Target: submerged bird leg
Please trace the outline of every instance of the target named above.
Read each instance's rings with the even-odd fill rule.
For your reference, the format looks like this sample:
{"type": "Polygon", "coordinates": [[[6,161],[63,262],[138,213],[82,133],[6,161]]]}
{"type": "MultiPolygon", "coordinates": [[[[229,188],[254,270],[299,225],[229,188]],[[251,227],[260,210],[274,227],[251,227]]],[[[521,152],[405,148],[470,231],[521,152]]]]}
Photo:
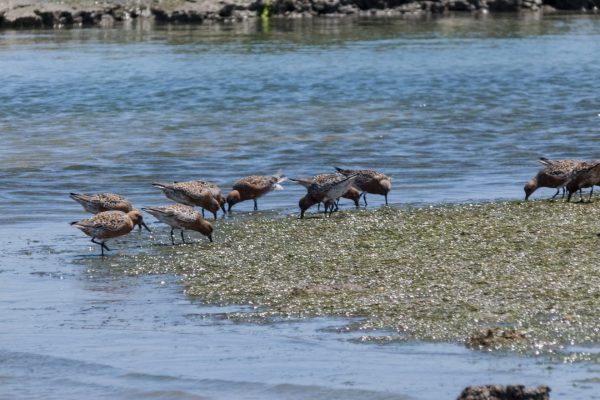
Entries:
{"type": "Polygon", "coordinates": [[[181,229],[181,236],[183,243],[187,243],[185,241],[184,235],[184,231],[185,230],[181,229]]]}
{"type": "Polygon", "coordinates": [[[105,248],[108,252],[109,251],[111,250],[106,246],[104,240],[103,242],[99,242],[95,240],[95,237],[94,237],[90,240],[95,244],[96,244],[100,245],[101,249],[101,255],[104,256],[104,250],[105,248]]]}
{"type": "Polygon", "coordinates": [[[170,232],[171,239],[172,241],[172,245],[175,245],[174,238],[174,229],[172,228],[170,232]]]}
{"type": "Polygon", "coordinates": [[[258,209],[257,203],[257,199],[255,198],[253,199],[254,203],[254,211],[257,211],[258,209]]]}

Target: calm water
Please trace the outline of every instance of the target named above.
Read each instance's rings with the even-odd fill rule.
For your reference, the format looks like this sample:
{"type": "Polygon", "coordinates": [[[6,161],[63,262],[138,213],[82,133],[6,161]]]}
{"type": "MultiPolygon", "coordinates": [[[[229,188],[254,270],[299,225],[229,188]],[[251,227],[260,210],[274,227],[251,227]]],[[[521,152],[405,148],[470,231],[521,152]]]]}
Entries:
{"type": "MultiPolygon", "coordinates": [[[[393,176],[395,187],[389,198],[395,206],[521,198],[523,185],[538,169],[537,156],[599,158],[600,106],[597,89],[600,19],[583,17],[521,18],[506,16],[498,18],[452,18],[417,21],[377,19],[293,21],[147,29],[143,27],[0,33],[0,235],[2,242],[0,273],[0,397],[70,399],[92,394],[95,398],[291,398],[422,399],[455,397],[466,384],[501,383],[551,384],[553,396],[594,398],[600,390],[597,365],[564,365],[542,360],[470,352],[458,345],[413,343],[382,346],[357,344],[327,328],[345,323],[337,320],[299,321],[262,326],[229,323],[217,317],[228,309],[207,307],[186,300],[176,277],[128,277],[93,259],[84,267],[89,243],[65,223],[86,215],[66,196],[70,191],[123,193],[142,206],[166,202],[150,182],[207,178],[227,188],[242,175],[282,172],[294,178],[332,170],[332,166],[376,168],[393,176]]],[[[258,202],[260,207],[275,213],[293,213],[305,189],[288,184],[285,191],[275,192],[258,202]]],[[[370,204],[378,207],[382,199],[370,195],[370,204]]],[[[244,202],[235,208],[248,212],[252,205],[244,202]]],[[[539,197],[554,193],[547,189],[535,193],[539,197]]]]}

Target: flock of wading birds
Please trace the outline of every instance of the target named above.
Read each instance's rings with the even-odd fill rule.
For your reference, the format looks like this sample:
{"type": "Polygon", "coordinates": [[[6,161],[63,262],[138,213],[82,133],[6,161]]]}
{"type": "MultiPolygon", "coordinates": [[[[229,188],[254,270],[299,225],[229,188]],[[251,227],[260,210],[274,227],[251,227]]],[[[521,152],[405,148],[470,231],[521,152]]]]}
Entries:
{"type": "MultiPolygon", "coordinates": [[[[253,200],[254,210],[258,210],[257,199],[273,190],[283,190],[281,183],[288,179],[278,174],[269,176],[247,176],[234,183],[232,191],[225,198],[220,188],[213,183],[201,180],[169,183],[154,183],[153,186],[163,191],[166,197],[178,203],[159,207],[145,207],[141,209],[171,227],[171,242],[175,245],[174,230],[178,228],[181,232],[181,240],[185,243],[184,230],[195,230],[206,236],[212,242],[213,225],[203,217],[205,210],[211,212],[216,220],[219,209],[225,214],[231,211],[232,206],[242,201],[253,200]],[[202,213],[198,212],[194,207],[201,207],[202,213]]],[[[305,211],[315,204],[323,203],[327,214],[338,210],[338,202],[341,197],[352,199],[358,208],[361,196],[367,206],[366,193],[383,195],[387,206],[392,178],[374,170],[348,170],[337,168],[337,173],[320,174],[306,179],[289,179],[307,188],[307,194],[299,200],[300,218],[304,217],[305,211]]],[[[109,193],[90,195],[71,193],[70,197],[82,205],[85,210],[96,215],[91,218],[76,222],[70,224],[92,238],[93,243],[100,245],[102,255],[109,250],[105,242],[109,239],[125,235],[132,231],[136,225],[150,230],[144,222],[142,212],[132,206],[131,202],[121,195],[109,193]]]]}
{"type": "MultiPolygon", "coordinates": [[[[175,245],[174,230],[178,228],[181,232],[181,240],[185,243],[184,230],[195,230],[206,236],[212,242],[213,225],[203,218],[205,210],[212,212],[216,220],[219,209],[225,214],[231,211],[232,206],[242,201],[253,200],[254,210],[258,210],[257,199],[271,191],[283,189],[281,185],[287,178],[279,174],[268,176],[249,176],[236,181],[226,199],[220,188],[213,183],[201,180],[169,183],[154,183],[153,186],[162,190],[168,199],[174,200],[177,204],[157,207],[144,207],[143,210],[171,227],[171,242],[175,245]],[[194,207],[201,207],[202,213],[198,212],[194,207]]],[[[305,179],[289,179],[307,188],[307,194],[299,200],[300,218],[304,217],[305,211],[314,205],[324,203],[325,215],[337,211],[339,199],[343,197],[354,201],[357,208],[362,197],[366,206],[366,193],[384,195],[386,206],[388,202],[387,196],[392,186],[390,177],[374,170],[348,170],[335,167],[338,172],[321,174],[305,179]]],[[[110,250],[105,244],[106,240],[128,234],[137,225],[151,231],[144,222],[142,212],[135,208],[125,197],[110,193],[91,195],[71,193],[71,198],[80,203],[85,210],[96,215],[91,218],[70,223],[92,238],[92,242],[101,246],[101,254],[110,250]]],[[[580,191],[580,201],[584,201],[580,189],[591,188],[590,199],[595,185],[600,185],[600,161],[566,160],[551,160],[541,157],[538,161],[545,166],[524,187],[526,201],[535,190],[541,187],[557,188],[554,198],[562,191],[562,198],[568,190],[568,202],[574,192],[580,191]]]]}

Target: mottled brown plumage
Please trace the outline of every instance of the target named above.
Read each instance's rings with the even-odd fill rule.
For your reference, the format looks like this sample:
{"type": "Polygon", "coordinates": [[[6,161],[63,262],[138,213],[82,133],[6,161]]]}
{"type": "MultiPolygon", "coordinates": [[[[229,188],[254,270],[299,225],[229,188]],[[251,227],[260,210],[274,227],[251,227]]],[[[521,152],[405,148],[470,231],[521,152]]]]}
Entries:
{"type": "MultiPolygon", "coordinates": [[[[332,180],[339,179],[340,177],[344,177],[344,175],[337,173],[326,173],[322,174],[319,174],[309,178],[301,179],[289,179],[303,186],[308,189],[313,183],[324,184],[332,180]]],[[[359,207],[359,202],[361,195],[360,191],[352,186],[340,197],[352,200],[355,204],[356,207],[359,207]]],[[[337,208],[337,204],[339,198],[336,202],[336,210],[337,208]]]]}
{"type": "MultiPolygon", "coordinates": [[[[600,163],[597,163],[591,166],[577,171],[573,173],[566,186],[568,192],[568,196],[567,201],[569,201],[573,193],[584,188],[591,188],[591,189],[588,201],[590,201],[593,193],[593,187],[596,185],[600,185],[600,163]]],[[[583,201],[583,198],[580,199],[583,201]]]]}
{"type": "Polygon", "coordinates": [[[545,158],[541,158],[537,161],[545,166],[535,176],[524,185],[525,201],[540,187],[556,188],[557,191],[552,198],[556,197],[559,193],[561,188],[564,188],[577,172],[595,165],[595,161],[573,160],[550,160],[545,158]]]}
{"type": "Polygon", "coordinates": [[[313,205],[323,202],[325,205],[325,210],[330,209],[330,215],[333,210],[335,201],[340,197],[347,192],[349,188],[353,185],[357,177],[355,174],[347,177],[339,174],[332,174],[328,179],[324,179],[319,182],[313,182],[308,186],[306,195],[300,199],[299,204],[301,211],[300,218],[303,218],[305,211],[313,205]]]}
{"type": "Polygon", "coordinates": [[[283,188],[280,184],[286,180],[286,177],[279,175],[274,175],[270,176],[249,176],[241,179],[234,183],[233,190],[227,195],[228,211],[231,211],[232,206],[242,201],[249,200],[254,200],[254,210],[258,210],[257,199],[271,191],[276,190],[282,190],[283,188]]]}
{"type": "MultiPolygon", "coordinates": [[[[106,211],[121,211],[126,213],[135,209],[130,201],[123,196],[116,194],[108,193],[89,195],[84,194],[70,193],[70,197],[81,205],[82,205],[85,211],[95,214],[106,211]]],[[[150,231],[150,230],[141,218],[138,224],[140,230],[143,227],[150,231]]]]}
{"type": "Polygon", "coordinates": [[[218,199],[214,197],[215,189],[207,184],[203,181],[189,181],[185,182],[175,182],[171,184],[163,183],[154,183],[153,185],[163,191],[167,197],[179,203],[193,207],[197,206],[207,210],[213,213],[215,219],[217,219],[217,211],[221,206],[218,199]]]}
{"type": "Polygon", "coordinates": [[[356,175],[357,177],[353,185],[362,192],[365,205],[367,207],[366,193],[383,195],[385,199],[385,204],[388,205],[388,194],[391,190],[392,186],[392,178],[382,173],[372,170],[352,170],[335,167],[338,172],[346,176],[356,175]]]}
{"type": "Polygon", "coordinates": [[[143,218],[139,210],[133,210],[127,213],[120,211],[109,211],[101,212],[88,219],[70,223],[70,224],[92,238],[92,242],[101,245],[102,256],[104,253],[104,249],[109,250],[105,243],[106,240],[128,234],[143,218]],[[103,242],[98,242],[94,239],[99,239],[103,242]]]}
{"type": "Polygon", "coordinates": [[[158,207],[147,207],[142,209],[152,215],[160,221],[172,227],[170,234],[171,234],[172,244],[174,244],[174,229],[180,229],[182,240],[185,244],[184,234],[184,230],[193,230],[199,232],[207,237],[212,243],[212,236],[213,228],[211,224],[203,218],[201,214],[192,207],[180,204],[175,204],[171,205],[158,207]]]}

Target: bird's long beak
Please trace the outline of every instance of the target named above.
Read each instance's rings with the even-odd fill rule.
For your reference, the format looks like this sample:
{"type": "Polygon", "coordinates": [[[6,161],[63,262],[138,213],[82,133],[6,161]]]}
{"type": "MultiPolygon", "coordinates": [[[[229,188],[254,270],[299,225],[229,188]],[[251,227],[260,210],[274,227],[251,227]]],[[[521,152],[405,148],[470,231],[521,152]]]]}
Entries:
{"type": "Polygon", "coordinates": [[[151,231],[148,227],[144,222],[141,222],[139,225],[141,230],[142,225],[148,232],[152,232],[151,231]]]}

